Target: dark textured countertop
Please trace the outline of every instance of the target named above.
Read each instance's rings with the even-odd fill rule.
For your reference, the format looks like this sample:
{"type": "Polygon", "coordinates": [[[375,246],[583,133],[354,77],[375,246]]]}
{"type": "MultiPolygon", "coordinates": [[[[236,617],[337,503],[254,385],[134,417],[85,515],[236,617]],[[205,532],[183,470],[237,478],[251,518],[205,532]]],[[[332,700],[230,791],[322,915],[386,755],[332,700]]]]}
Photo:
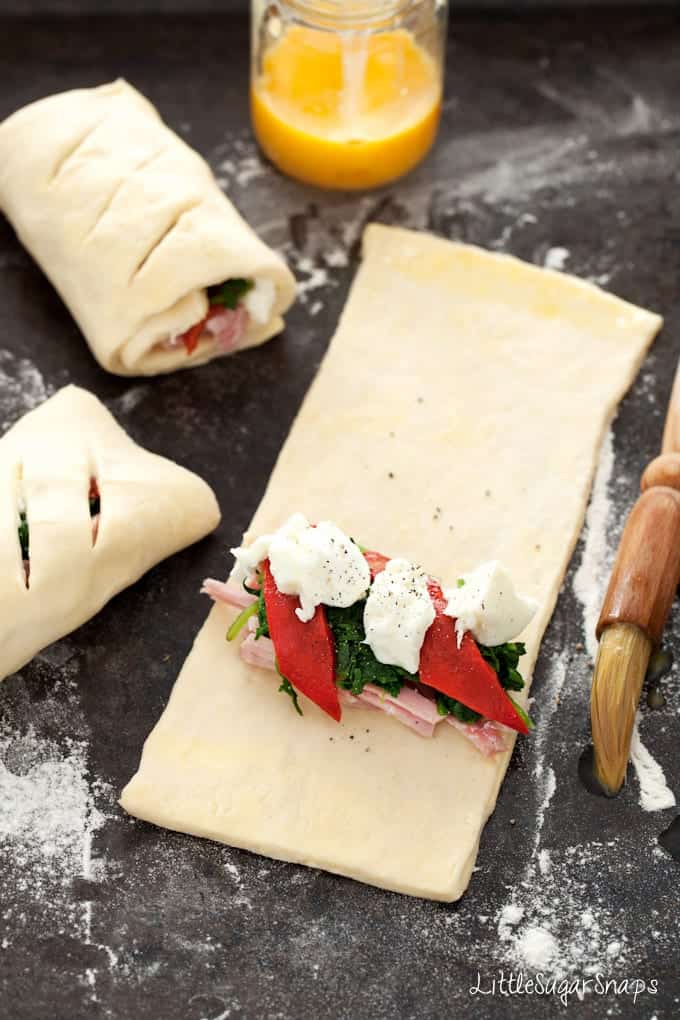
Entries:
{"type": "MultiPolygon", "coordinates": [[[[207,13],[216,14],[247,12],[252,0],[175,0],[0,0],[0,15],[7,15],[27,17],[46,14],[87,15],[119,15],[144,13],[165,14],[207,13]]],[[[589,7],[594,8],[625,6],[631,7],[640,6],[640,0],[455,0],[454,6],[457,12],[488,10],[513,11],[531,9],[554,10],[589,7]]],[[[654,0],[655,6],[674,6],[678,0],[654,0]]]]}
{"type": "MultiPolygon", "coordinates": [[[[675,811],[644,812],[634,776],[615,803],[589,797],[578,781],[575,765],[588,736],[589,658],[584,629],[593,622],[614,545],[645,462],[655,453],[678,351],[680,25],[673,12],[620,12],[453,18],[443,128],[437,150],[412,177],[384,191],[362,196],[323,195],[284,180],[260,162],[249,131],[247,109],[247,25],[245,17],[6,21],[0,25],[0,116],[43,94],[125,75],[157,104],[165,118],[208,158],[231,197],[265,238],[286,253],[303,286],[284,335],[262,348],[197,370],[154,380],[123,380],[100,371],[65,308],[2,219],[0,223],[0,425],[6,426],[68,380],[89,387],[103,399],[137,440],[203,474],[219,494],[225,520],[216,535],[157,567],[87,624],[0,686],[0,1016],[5,1020],[101,1017],[225,1020],[231,1018],[552,1017],[563,1010],[556,996],[470,995],[469,988],[537,961],[547,934],[555,940],[552,967],[574,980],[594,969],[618,984],[569,998],[573,1016],[671,1017],[679,1011],[677,865],[656,842],[675,811]],[[203,575],[226,570],[225,548],[239,537],[259,499],[275,458],[334,328],[354,270],[361,226],[372,219],[415,226],[562,267],[666,315],[667,324],[620,411],[605,450],[584,540],[579,543],[540,656],[533,690],[538,732],[517,746],[497,808],[483,835],[477,870],[464,900],[451,906],[414,900],[133,822],[116,807],[116,796],[136,767],[143,740],[157,719],[207,608],[196,592],[203,575]],[[636,998],[625,979],[659,983],[636,998]]],[[[662,710],[643,709],[642,739],[677,790],[680,686],[672,672],[662,710]]],[[[679,647],[678,613],[668,646],[679,647]]]]}

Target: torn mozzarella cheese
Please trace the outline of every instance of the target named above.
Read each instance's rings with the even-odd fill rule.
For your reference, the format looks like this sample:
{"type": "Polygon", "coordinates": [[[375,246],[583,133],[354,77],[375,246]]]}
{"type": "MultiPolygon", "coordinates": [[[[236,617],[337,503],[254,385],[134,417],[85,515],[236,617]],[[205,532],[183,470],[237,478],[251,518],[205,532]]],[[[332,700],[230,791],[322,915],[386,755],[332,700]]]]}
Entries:
{"type": "Polygon", "coordinates": [[[391,559],[376,577],[371,587],[364,611],[364,625],[367,644],[380,662],[401,667],[411,674],[418,673],[420,652],[427,631],[435,619],[435,611],[428,588],[428,577],[421,568],[404,559],[391,559]]]}
{"type": "Polygon", "coordinates": [[[491,561],[460,577],[456,586],[443,591],[447,606],[444,612],[455,619],[459,647],[465,631],[470,631],[478,643],[490,646],[500,645],[517,637],[527,626],[537,611],[538,604],[535,600],[517,594],[508,571],[497,561],[491,561]]]}
{"type": "Polygon", "coordinates": [[[259,538],[249,546],[232,549],[236,562],[231,578],[238,581],[246,580],[264,559],[269,559],[272,574],[280,593],[299,596],[300,606],[295,612],[303,623],[311,620],[318,605],[347,608],[365,596],[370,584],[370,569],[358,546],[332,522],[326,521],[312,526],[302,513],[296,513],[277,531],[259,538]]]}
{"type": "Polygon", "coordinates": [[[255,280],[253,287],[246,293],[242,300],[242,304],[254,321],[262,325],[270,320],[276,296],[276,288],[273,280],[266,278],[260,278],[255,280]]]}

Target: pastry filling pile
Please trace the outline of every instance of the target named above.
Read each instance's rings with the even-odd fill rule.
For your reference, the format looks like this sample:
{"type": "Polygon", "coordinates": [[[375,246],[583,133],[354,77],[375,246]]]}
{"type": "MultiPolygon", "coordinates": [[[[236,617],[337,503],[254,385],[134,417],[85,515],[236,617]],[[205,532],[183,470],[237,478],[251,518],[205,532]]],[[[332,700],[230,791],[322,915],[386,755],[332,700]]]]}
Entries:
{"type": "Polygon", "coordinates": [[[200,343],[212,344],[219,353],[225,354],[232,353],[240,347],[246,335],[251,317],[261,326],[269,320],[275,298],[275,287],[271,280],[255,280],[235,277],[218,286],[208,288],[207,293],[209,308],[205,317],[183,333],[171,335],[157,345],[158,350],[172,350],[184,346],[187,355],[192,355],[200,343]]]}
{"type": "Polygon", "coordinates": [[[215,600],[240,609],[227,634],[228,641],[244,635],[239,654],[249,664],[278,672],[281,682],[279,690],[289,695],[301,715],[298,693],[302,693],[336,721],[341,721],[342,707],[367,707],[384,711],[423,737],[432,737],[438,722],[446,721],[464,733],[486,755],[505,749],[508,729],[526,734],[533,724],[524,709],[511,696],[525,687],[517,665],[526,648],[515,640],[533,618],[538,604],[517,594],[505,569],[493,562],[457,579],[454,587],[447,590],[415,564],[364,549],[330,521],[312,525],[298,512],[273,534],[261,536],[249,545],[232,550],[237,563],[228,582],[207,579],[202,590],[215,600]]]}

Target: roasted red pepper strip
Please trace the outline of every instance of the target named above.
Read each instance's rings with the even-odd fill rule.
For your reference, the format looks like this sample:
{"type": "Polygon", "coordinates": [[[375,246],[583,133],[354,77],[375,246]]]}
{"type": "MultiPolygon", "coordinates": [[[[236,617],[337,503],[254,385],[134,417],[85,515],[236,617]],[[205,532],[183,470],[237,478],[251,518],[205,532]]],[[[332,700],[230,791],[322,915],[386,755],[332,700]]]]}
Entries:
{"type": "Polygon", "coordinates": [[[210,318],[221,312],[221,306],[214,305],[209,308],[207,315],[198,323],[182,334],[181,339],[186,349],[188,355],[192,354],[197,347],[206,324],[210,318]]]}
{"type": "Polygon", "coordinates": [[[426,633],[420,655],[419,676],[423,683],[476,711],[486,718],[499,722],[524,734],[528,733],[528,728],[517,712],[511,700],[502,686],[497,674],[481,654],[473,637],[469,632],[465,632],[459,649],[454,618],[444,614],[446,605],[441,586],[430,578],[428,586],[437,616],[426,633]]]}
{"type": "Polygon", "coordinates": [[[322,606],[318,606],[312,619],[307,622],[301,622],[294,611],[301,605],[297,596],[285,595],[278,590],[270,568],[269,560],[263,562],[265,605],[270,634],[273,643],[278,667],[282,675],[298,690],[339,723],[341,716],[341,711],[338,693],[335,683],[335,649],[333,636],[322,606]]]}
{"type": "Polygon", "coordinates": [[[197,347],[208,316],[182,334],[181,339],[187,351],[187,355],[191,355],[197,347]]]}
{"type": "Polygon", "coordinates": [[[373,551],[365,550],[363,554],[369,566],[371,574],[371,580],[375,579],[376,575],[383,571],[386,565],[389,561],[389,558],[379,553],[373,551]]]}

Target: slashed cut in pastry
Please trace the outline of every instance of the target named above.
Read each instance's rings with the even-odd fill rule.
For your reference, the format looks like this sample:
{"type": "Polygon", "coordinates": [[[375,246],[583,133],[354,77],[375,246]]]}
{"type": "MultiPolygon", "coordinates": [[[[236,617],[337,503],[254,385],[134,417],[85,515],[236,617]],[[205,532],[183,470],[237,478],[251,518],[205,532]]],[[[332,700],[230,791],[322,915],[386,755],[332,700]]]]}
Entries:
{"type": "Polygon", "coordinates": [[[163,123],[155,107],[127,82],[121,80],[96,88],[75,90],[47,97],[18,111],[0,124],[0,206],[22,241],[53,283],[78,323],[100,365],[119,375],[152,375],[201,364],[221,355],[262,343],[284,328],[281,317],[294,299],[295,280],[283,261],[255,235],[220,189],[207,163],[163,123]]]}
{"type": "Polygon", "coordinates": [[[138,447],[93,394],[70,385],[13,425],[0,443],[0,679],[21,668],[42,648],[71,632],[95,615],[110,599],[160,561],[208,534],[219,524],[220,512],[213,492],[201,478],[173,462],[138,447]]]}

